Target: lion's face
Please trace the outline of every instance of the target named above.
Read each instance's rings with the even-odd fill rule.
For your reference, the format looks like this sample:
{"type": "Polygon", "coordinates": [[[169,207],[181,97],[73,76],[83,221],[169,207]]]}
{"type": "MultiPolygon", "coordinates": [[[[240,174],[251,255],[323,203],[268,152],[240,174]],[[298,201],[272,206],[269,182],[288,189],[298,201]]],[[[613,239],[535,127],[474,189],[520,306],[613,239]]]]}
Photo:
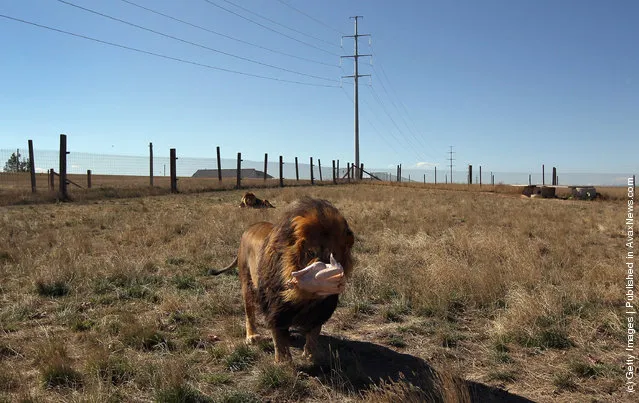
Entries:
{"type": "Polygon", "coordinates": [[[246,193],[244,197],[243,198],[244,204],[248,206],[254,206],[256,202],[256,196],[252,193],[246,193]]]}
{"type": "MultiPolygon", "coordinates": [[[[354,243],[354,236],[345,219],[337,209],[326,201],[310,200],[302,200],[288,217],[290,239],[284,254],[287,262],[286,266],[290,272],[301,269],[316,261],[321,261],[325,263],[330,263],[330,256],[332,253],[334,257],[343,267],[346,275],[350,276],[352,269],[351,249],[354,243]]],[[[285,273],[288,277],[291,273],[285,273]]]]}

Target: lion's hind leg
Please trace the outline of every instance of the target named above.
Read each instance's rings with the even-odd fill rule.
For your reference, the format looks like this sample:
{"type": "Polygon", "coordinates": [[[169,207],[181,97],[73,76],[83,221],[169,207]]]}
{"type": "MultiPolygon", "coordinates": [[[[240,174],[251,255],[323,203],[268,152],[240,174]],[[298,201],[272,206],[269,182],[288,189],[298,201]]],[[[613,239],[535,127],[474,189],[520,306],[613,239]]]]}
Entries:
{"type": "Polygon", "coordinates": [[[258,342],[261,338],[256,329],[256,304],[255,291],[250,283],[242,281],[242,293],[244,301],[246,320],[246,344],[253,344],[258,342]]]}

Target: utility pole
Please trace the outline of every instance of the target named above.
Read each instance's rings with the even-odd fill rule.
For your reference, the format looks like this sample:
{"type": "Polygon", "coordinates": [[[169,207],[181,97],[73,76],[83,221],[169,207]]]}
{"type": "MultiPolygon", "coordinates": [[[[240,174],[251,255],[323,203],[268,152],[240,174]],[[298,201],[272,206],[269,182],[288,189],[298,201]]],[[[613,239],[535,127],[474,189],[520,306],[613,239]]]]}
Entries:
{"type": "Polygon", "coordinates": [[[453,160],[454,162],[453,154],[454,154],[453,150],[453,146],[450,146],[450,150],[449,153],[450,157],[448,159],[450,162],[450,182],[452,185],[453,181],[453,160]]]}
{"type": "MultiPolygon", "coordinates": [[[[342,37],[354,38],[354,55],[342,56],[341,57],[354,58],[354,75],[346,76],[342,76],[342,78],[354,78],[354,121],[355,143],[355,165],[357,170],[360,166],[359,149],[359,117],[358,94],[358,78],[366,76],[370,76],[370,74],[362,75],[359,74],[358,65],[358,61],[359,57],[370,57],[370,54],[360,55],[358,51],[358,38],[364,36],[370,36],[370,34],[358,34],[358,19],[364,17],[360,16],[349,17],[354,20],[354,35],[346,35],[342,37]]],[[[354,175],[358,178],[361,175],[354,175]]]]}

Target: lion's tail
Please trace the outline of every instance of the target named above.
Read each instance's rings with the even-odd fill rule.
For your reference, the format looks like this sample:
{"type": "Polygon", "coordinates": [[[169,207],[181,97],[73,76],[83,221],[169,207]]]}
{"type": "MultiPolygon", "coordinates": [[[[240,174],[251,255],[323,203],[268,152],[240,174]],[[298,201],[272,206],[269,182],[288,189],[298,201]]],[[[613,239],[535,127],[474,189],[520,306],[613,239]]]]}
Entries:
{"type": "Polygon", "coordinates": [[[208,273],[211,275],[218,275],[226,272],[236,267],[237,267],[238,262],[238,258],[236,257],[232,263],[231,263],[227,266],[221,269],[209,269],[208,273]]]}

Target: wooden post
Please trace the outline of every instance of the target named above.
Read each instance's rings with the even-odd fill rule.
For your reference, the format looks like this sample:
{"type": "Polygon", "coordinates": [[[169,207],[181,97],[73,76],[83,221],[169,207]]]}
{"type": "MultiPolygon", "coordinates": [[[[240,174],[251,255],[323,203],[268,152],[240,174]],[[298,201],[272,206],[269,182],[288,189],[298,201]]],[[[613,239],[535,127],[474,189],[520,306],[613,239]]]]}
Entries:
{"type": "Polygon", "coordinates": [[[426,174],[424,174],[423,177],[423,183],[426,184],[426,174]]]}
{"type": "Polygon", "coordinates": [[[241,161],[242,161],[240,152],[238,152],[237,157],[237,167],[236,176],[237,174],[236,183],[236,189],[240,189],[241,187],[241,161]]]}
{"type": "Polygon", "coordinates": [[[321,163],[320,159],[318,159],[318,168],[320,180],[320,183],[323,179],[322,176],[321,163]]]}
{"type": "Polygon", "coordinates": [[[336,162],[336,175],[338,179],[342,179],[341,178],[339,167],[339,158],[336,162]]]}
{"type": "Polygon", "coordinates": [[[351,170],[350,167],[350,163],[347,162],[347,179],[349,183],[350,181],[350,174],[351,170]]]}
{"type": "Polygon", "coordinates": [[[314,185],[314,181],[313,166],[313,157],[310,157],[310,173],[311,185],[314,185]]]}
{"type": "Polygon", "coordinates": [[[557,172],[556,167],[553,167],[552,170],[552,185],[555,186],[557,185],[557,179],[556,181],[557,176],[557,172]]]}
{"type": "Polygon", "coordinates": [[[399,167],[399,181],[402,182],[402,165],[400,162],[399,167]]]}
{"type": "Polygon", "coordinates": [[[531,174],[529,174],[529,186],[531,186],[532,185],[531,180],[531,174]]]}
{"type": "Polygon", "coordinates": [[[59,163],[59,173],[60,177],[59,194],[60,199],[64,200],[68,200],[67,181],[67,136],[61,133],[60,138],[59,163]]]}
{"type": "Polygon", "coordinates": [[[55,189],[55,172],[53,168],[52,168],[48,171],[50,172],[49,179],[49,187],[50,191],[54,191],[55,189]]]}
{"type": "Polygon", "coordinates": [[[445,184],[448,184],[447,178],[447,174],[445,174],[445,184]]]}
{"type": "Polygon", "coordinates": [[[32,193],[36,193],[36,179],[35,170],[34,157],[33,142],[32,140],[28,140],[29,156],[29,167],[30,177],[31,181],[32,193]]]}
{"type": "Polygon", "coordinates": [[[217,163],[218,179],[221,183],[222,179],[221,165],[220,152],[220,147],[218,146],[216,147],[217,157],[217,163]]]}
{"type": "Polygon", "coordinates": [[[91,185],[91,170],[87,170],[87,187],[89,190],[92,186],[91,185]]]}
{"type": "Polygon", "coordinates": [[[178,193],[177,186],[176,162],[177,159],[176,154],[176,149],[171,147],[170,152],[170,179],[171,193],[178,193]]]}
{"type": "Polygon", "coordinates": [[[153,187],[154,185],[154,173],[153,154],[153,147],[152,142],[149,143],[150,161],[150,186],[153,187]]]}
{"type": "Polygon", "coordinates": [[[472,165],[469,164],[468,169],[468,185],[472,185],[472,165]]]}
{"type": "Polygon", "coordinates": [[[359,179],[362,180],[363,180],[364,166],[364,165],[362,162],[360,165],[360,169],[359,174],[360,172],[359,179]]]}
{"type": "Polygon", "coordinates": [[[283,157],[281,156],[279,156],[279,173],[280,187],[282,187],[284,186],[283,181],[283,157]]]}
{"type": "Polygon", "coordinates": [[[543,164],[542,165],[542,186],[545,186],[545,168],[543,164]]]}
{"type": "Polygon", "coordinates": [[[298,157],[295,157],[295,169],[296,177],[296,181],[299,181],[299,177],[298,162],[298,157]]]}
{"type": "Polygon", "coordinates": [[[332,176],[333,184],[336,184],[336,170],[335,160],[332,160],[332,176]]]}
{"type": "Polygon", "coordinates": [[[265,153],[264,166],[264,181],[266,181],[267,177],[267,171],[268,155],[269,154],[265,153]]]}
{"type": "Polygon", "coordinates": [[[479,166],[479,185],[481,189],[482,183],[482,168],[483,167],[479,166]]]}

